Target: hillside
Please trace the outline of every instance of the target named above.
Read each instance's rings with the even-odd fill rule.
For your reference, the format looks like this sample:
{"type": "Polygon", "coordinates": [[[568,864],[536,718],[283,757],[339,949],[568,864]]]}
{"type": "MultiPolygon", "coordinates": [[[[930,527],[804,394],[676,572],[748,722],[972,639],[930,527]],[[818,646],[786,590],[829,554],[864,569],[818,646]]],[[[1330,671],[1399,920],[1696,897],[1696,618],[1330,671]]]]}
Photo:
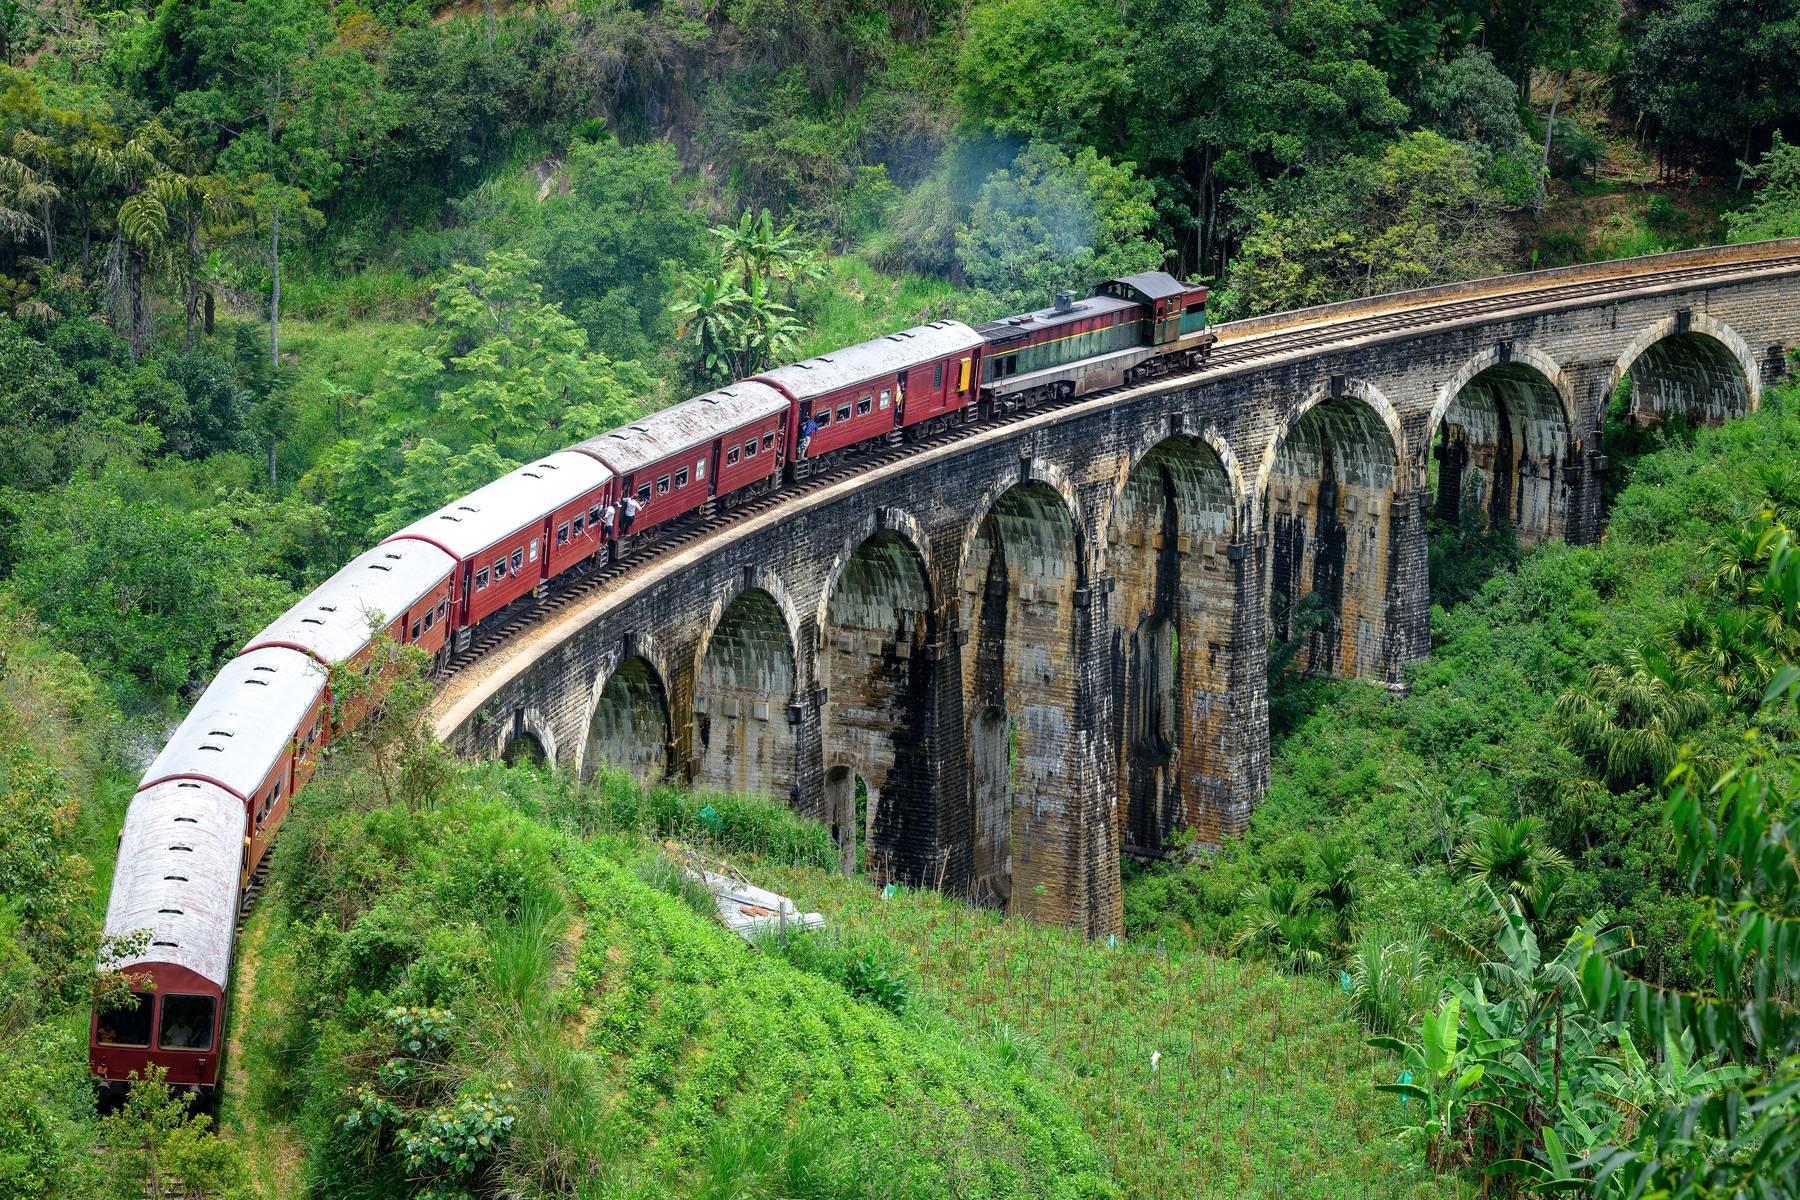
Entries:
{"type": "Polygon", "coordinates": [[[141,772],[223,663],[354,553],[516,466],[735,378],[932,319],[989,320],[1139,269],[1210,282],[1218,319],[1535,267],[1800,234],[1800,9],[1687,0],[1405,5],[1391,0],[632,0],[159,0],[139,6],[57,0],[0,9],[0,1197],[1094,1197],[1781,1196],[1796,1189],[1795,796],[1800,388],[1771,384],[1756,415],[1719,430],[1632,426],[1625,379],[1599,439],[1611,461],[1603,542],[1520,550],[1506,530],[1433,519],[1431,650],[1403,694],[1291,671],[1295,643],[1271,642],[1272,784],[1243,838],[1204,854],[1176,838],[1158,863],[1127,862],[1125,936],[1096,943],[923,893],[833,875],[830,836],[763,798],[696,795],[452,762],[421,733],[419,677],[303,793],[238,951],[222,1104],[201,1114],[156,1085],[102,1117],[85,1071],[89,1009],[125,981],[94,969],[121,825],[141,772]],[[826,935],[744,947],[665,860],[664,837],[704,845],[828,918],[826,935]]]}

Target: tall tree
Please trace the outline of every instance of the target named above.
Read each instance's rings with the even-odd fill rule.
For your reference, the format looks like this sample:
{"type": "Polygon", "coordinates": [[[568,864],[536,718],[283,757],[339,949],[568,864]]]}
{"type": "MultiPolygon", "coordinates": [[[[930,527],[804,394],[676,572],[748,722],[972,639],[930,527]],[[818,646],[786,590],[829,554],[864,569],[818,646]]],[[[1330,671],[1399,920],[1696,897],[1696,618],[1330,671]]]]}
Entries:
{"type": "Polygon", "coordinates": [[[279,319],[284,217],[290,230],[310,210],[308,191],[334,175],[337,168],[316,144],[287,136],[296,101],[296,80],[328,34],[326,9],[312,0],[215,0],[196,21],[195,37],[201,48],[201,63],[218,74],[204,111],[237,135],[221,164],[245,182],[266,220],[271,287],[270,311],[270,362],[278,368],[280,361],[279,319]]]}

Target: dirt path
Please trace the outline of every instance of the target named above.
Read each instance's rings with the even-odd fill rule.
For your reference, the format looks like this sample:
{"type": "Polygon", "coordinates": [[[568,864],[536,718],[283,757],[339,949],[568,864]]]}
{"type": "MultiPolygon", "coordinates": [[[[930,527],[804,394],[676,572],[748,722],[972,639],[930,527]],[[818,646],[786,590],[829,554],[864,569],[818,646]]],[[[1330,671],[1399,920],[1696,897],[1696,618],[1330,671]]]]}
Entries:
{"type": "Polygon", "coordinates": [[[262,1194],[274,1200],[301,1196],[304,1154],[290,1127],[262,1120],[249,1104],[249,1081],[245,1036],[251,1014],[261,1007],[257,986],[268,932],[277,903],[279,884],[271,884],[259,899],[238,940],[232,983],[232,998],[219,1117],[221,1132],[236,1140],[244,1150],[262,1194]]]}

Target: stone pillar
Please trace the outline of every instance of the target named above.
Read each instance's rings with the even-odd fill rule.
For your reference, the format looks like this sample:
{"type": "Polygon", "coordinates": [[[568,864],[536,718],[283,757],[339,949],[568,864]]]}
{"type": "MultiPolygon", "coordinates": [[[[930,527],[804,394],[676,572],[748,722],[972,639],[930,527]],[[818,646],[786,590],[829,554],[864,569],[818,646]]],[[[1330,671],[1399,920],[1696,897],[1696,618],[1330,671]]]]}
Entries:
{"type": "Polygon", "coordinates": [[[929,882],[955,895],[967,894],[973,871],[974,831],[966,715],[964,711],[961,647],[964,635],[947,614],[940,614],[925,650],[931,671],[927,768],[935,829],[936,861],[931,865],[929,882]]]}
{"type": "Polygon", "coordinates": [[[1426,518],[1432,502],[1430,490],[1397,488],[1394,494],[1389,519],[1389,549],[1384,621],[1385,627],[1378,681],[1396,690],[1405,687],[1405,665],[1430,655],[1430,585],[1426,518]]]}
{"type": "Polygon", "coordinates": [[[1216,840],[1241,834],[1247,826],[1251,811],[1267,790],[1270,770],[1268,704],[1266,555],[1268,540],[1251,531],[1226,547],[1236,601],[1229,636],[1229,702],[1223,738],[1227,784],[1217,815],[1216,840]]]}
{"type": "Polygon", "coordinates": [[[824,791],[823,711],[825,695],[818,683],[818,645],[821,631],[809,619],[799,629],[800,645],[796,646],[795,692],[787,700],[784,717],[794,728],[794,784],[788,799],[792,808],[801,815],[814,820],[829,822],[830,816],[826,810],[824,791]]]}
{"type": "Polygon", "coordinates": [[[1075,807],[1070,824],[1077,837],[1077,854],[1070,856],[1071,882],[1077,893],[1066,910],[1092,936],[1122,932],[1122,903],[1116,806],[1118,801],[1117,755],[1113,740],[1114,663],[1110,645],[1112,625],[1109,613],[1111,581],[1103,579],[1075,590],[1073,603],[1075,662],[1075,735],[1068,761],[1071,769],[1069,800],[1075,807]]]}
{"type": "Polygon", "coordinates": [[[1572,433],[1565,469],[1565,480],[1570,490],[1563,538],[1570,544],[1588,544],[1599,540],[1604,528],[1603,478],[1610,466],[1601,438],[1606,408],[1611,398],[1607,389],[1611,376],[1610,364],[1581,364],[1568,370],[1576,398],[1576,427],[1572,433]]]}

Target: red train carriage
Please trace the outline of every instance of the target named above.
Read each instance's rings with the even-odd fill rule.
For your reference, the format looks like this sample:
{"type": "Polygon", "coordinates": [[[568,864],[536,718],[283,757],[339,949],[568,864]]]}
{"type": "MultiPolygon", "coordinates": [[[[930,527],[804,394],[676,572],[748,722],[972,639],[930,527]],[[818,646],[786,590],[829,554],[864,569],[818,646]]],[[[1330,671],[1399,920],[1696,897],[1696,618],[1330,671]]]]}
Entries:
{"type": "Polygon", "coordinates": [[[591,456],[564,450],[520,468],[388,537],[383,546],[414,540],[436,547],[456,560],[450,606],[458,651],[468,646],[469,630],[584,558],[597,556],[603,548],[591,528],[614,495],[612,474],[591,456]],[[566,523],[572,528],[577,515],[583,520],[583,534],[557,547],[553,531],[566,523]]]}
{"type": "MultiPolygon", "coordinates": [[[[445,649],[451,626],[450,608],[455,561],[444,549],[412,540],[382,544],[358,556],[257,635],[246,648],[246,652],[268,647],[284,647],[304,653],[327,668],[342,663],[365,666],[377,631],[402,644],[415,645],[436,657],[445,649]]],[[[334,723],[354,724],[355,716],[337,712],[334,723]]]]}
{"type": "Polygon", "coordinates": [[[884,438],[904,427],[945,420],[949,415],[966,410],[974,397],[983,338],[961,322],[943,321],[906,330],[759,375],[754,380],[775,388],[794,402],[788,423],[796,475],[808,474],[812,464],[836,451],[884,438]],[[807,423],[816,424],[802,457],[797,448],[807,423]]]}
{"type": "Polygon", "coordinates": [[[210,786],[238,799],[247,820],[240,871],[245,886],[262,861],[296,791],[306,783],[318,765],[327,737],[326,668],[294,648],[267,647],[246,652],[225,665],[152,763],[139,787],[140,793],[162,784],[172,784],[180,791],[210,786]]]}
{"type": "Polygon", "coordinates": [[[173,780],[147,787],[134,797],[125,820],[104,929],[111,938],[147,938],[140,952],[103,965],[125,971],[132,986],[133,1005],[97,1008],[90,1021],[90,1069],[103,1087],[118,1093],[151,1065],[164,1068],[168,1084],[208,1092],[217,1086],[224,1043],[226,998],[238,906],[246,818],[241,800],[213,783],[173,780]]]}
{"type": "Polygon", "coordinates": [[[620,480],[620,496],[632,496],[640,507],[628,531],[621,525],[620,533],[637,537],[662,524],[696,511],[715,497],[757,488],[780,468],[785,450],[783,427],[789,405],[785,397],[763,384],[743,382],[690,399],[622,428],[583,442],[573,448],[610,468],[620,480]]]}

